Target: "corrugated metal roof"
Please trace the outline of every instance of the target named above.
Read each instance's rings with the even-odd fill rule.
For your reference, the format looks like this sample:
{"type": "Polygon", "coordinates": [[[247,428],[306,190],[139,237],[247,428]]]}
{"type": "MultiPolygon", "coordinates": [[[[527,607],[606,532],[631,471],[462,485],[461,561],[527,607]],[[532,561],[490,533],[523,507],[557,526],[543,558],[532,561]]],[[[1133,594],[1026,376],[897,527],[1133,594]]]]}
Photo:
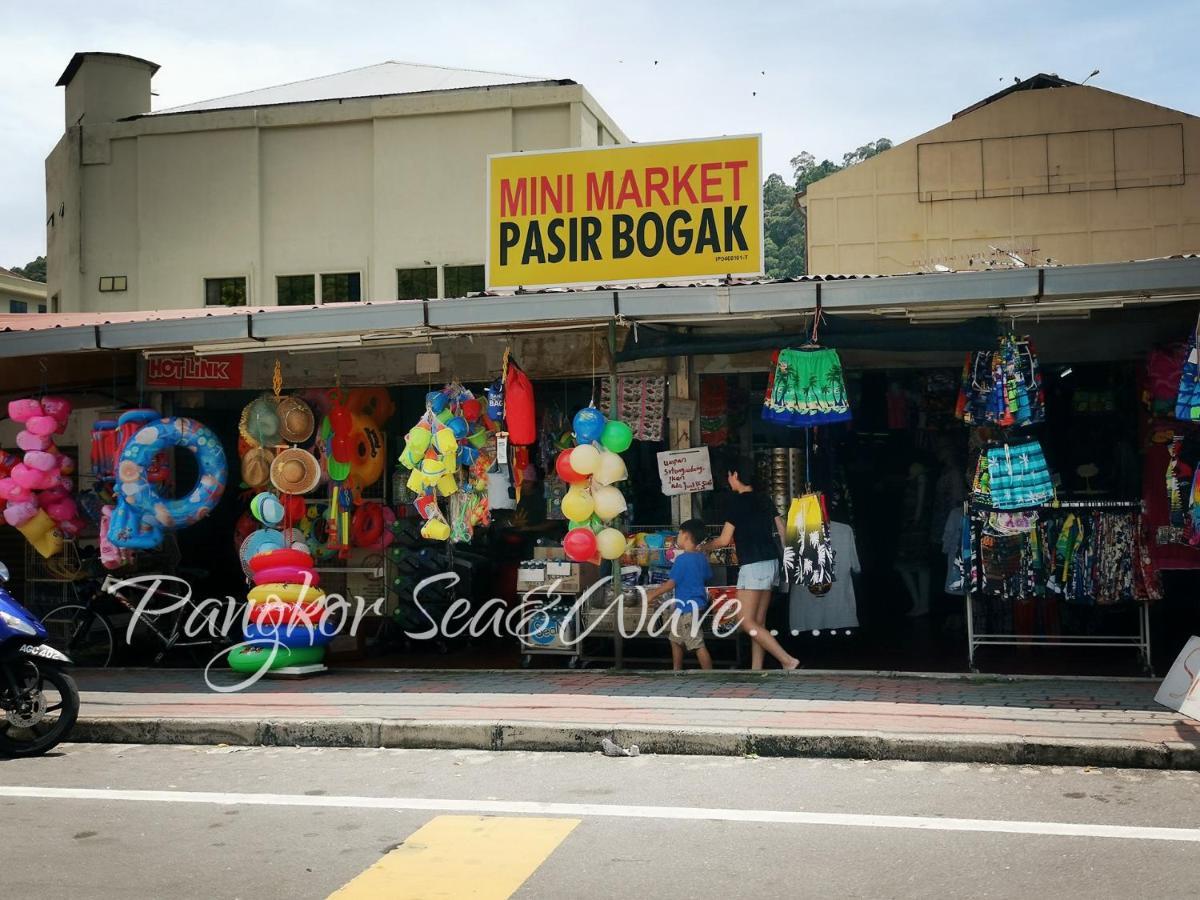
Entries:
{"type": "Polygon", "coordinates": [[[427,65],[390,60],[382,63],[320,77],[312,78],[179,106],[153,111],[148,115],[159,115],[331,100],[419,93],[556,81],[552,79],[522,75],[427,65]]]}

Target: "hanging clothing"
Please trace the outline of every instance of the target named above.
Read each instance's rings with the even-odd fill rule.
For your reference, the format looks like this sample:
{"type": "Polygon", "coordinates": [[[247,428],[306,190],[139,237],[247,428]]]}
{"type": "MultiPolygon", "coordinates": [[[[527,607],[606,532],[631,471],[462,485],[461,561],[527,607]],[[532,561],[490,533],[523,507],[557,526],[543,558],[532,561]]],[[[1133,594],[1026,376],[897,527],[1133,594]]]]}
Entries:
{"type": "Polygon", "coordinates": [[[825,595],[836,581],[835,552],[830,540],[829,521],[824,495],[812,493],[793,499],[788,512],[786,533],[789,545],[785,549],[785,570],[790,576],[790,583],[806,586],[814,594],[825,595]]]}
{"type": "Polygon", "coordinates": [[[807,427],[851,420],[851,415],[840,360],[836,350],[819,348],[810,350],[794,349],[779,350],[775,357],[775,366],[770,375],[762,413],[764,420],[791,427],[807,427]]]}
{"type": "MultiPolygon", "coordinates": [[[[635,440],[656,442],[662,440],[666,403],[666,378],[662,376],[643,377],[635,376],[618,376],[616,380],[616,397],[617,401],[616,418],[630,426],[635,440]]],[[[607,415],[611,407],[611,378],[603,380],[600,407],[607,415]]]]}
{"type": "Polygon", "coordinates": [[[950,510],[945,518],[941,540],[941,549],[947,560],[947,569],[944,590],[946,594],[960,596],[966,594],[966,583],[965,562],[962,551],[963,544],[962,539],[966,520],[961,506],[950,510]]]}
{"type": "Polygon", "coordinates": [[[849,525],[832,521],[828,526],[832,551],[837,561],[837,578],[824,596],[815,594],[805,585],[795,585],[791,588],[789,615],[791,630],[806,631],[854,628],[859,626],[854,585],[851,575],[862,571],[853,530],[849,525]]]}
{"type": "Polygon", "coordinates": [[[1185,360],[1183,364],[1176,397],[1175,416],[1181,420],[1191,422],[1200,422],[1200,346],[1200,318],[1189,338],[1185,360]]]}
{"type": "Polygon", "coordinates": [[[1003,510],[1013,510],[1041,505],[1053,499],[1055,491],[1040,444],[1036,439],[1017,444],[993,446],[980,454],[973,489],[976,501],[982,505],[1003,510]]]}
{"type": "Polygon", "coordinates": [[[963,371],[956,414],[969,425],[991,424],[1005,427],[1022,427],[1045,421],[1045,396],[1040,368],[1030,339],[1007,335],[999,339],[998,349],[974,352],[968,355],[963,371]]]}

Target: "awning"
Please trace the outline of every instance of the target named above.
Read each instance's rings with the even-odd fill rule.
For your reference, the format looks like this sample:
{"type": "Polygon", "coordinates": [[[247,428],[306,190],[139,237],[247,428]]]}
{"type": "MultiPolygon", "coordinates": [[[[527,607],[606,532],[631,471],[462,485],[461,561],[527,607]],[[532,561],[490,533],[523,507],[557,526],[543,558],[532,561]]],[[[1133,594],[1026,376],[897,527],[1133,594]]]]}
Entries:
{"type": "Polygon", "coordinates": [[[797,280],[541,292],[444,300],[374,301],[302,307],[220,308],[111,313],[0,315],[0,358],[104,350],[177,351],[208,353],[331,349],[344,346],[385,347],[458,335],[585,327],[613,321],[688,325],[792,317],[820,307],[829,312],[918,323],[959,322],[979,316],[1086,316],[1090,310],[1200,298],[1200,257],[1190,256],[1122,263],[889,276],[809,276],[797,280]]]}

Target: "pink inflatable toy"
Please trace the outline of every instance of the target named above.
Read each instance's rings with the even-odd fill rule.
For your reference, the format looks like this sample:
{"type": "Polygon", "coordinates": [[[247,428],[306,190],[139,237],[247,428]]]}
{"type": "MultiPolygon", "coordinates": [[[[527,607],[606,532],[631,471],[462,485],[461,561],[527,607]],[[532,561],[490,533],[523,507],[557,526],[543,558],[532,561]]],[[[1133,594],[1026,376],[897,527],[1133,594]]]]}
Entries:
{"type": "Polygon", "coordinates": [[[11,419],[21,424],[36,416],[41,416],[45,413],[39,400],[29,398],[10,401],[8,405],[8,414],[11,419]]]}
{"type": "Polygon", "coordinates": [[[50,436],[42,435],[35,435],[26,430],[22,430],[17,434],[16,441],[19,448],[23,451],[46,451],[52,444],[52,440],[50,436]]]}
{"type": "Polygon", "coordinates": [[[47,472],[31,467],[24,463],[18,463],[13,469],[11,477],[20,486],[32,491],[46,489],[55,483],[56,477],[47,472]]]}
{"type": "Polygon", "coordinates": [[[30,490],[22,486],[10,477],[0,479],[0,501],[11,502],[22,502],[31,500],[33,496],[30,490]]]}
{"type": "Polygon", "coordinates": [[[43,472],[53,472],[56,478],[58,477],[59,459],[59,455],[45,451],[36,451],[27,451],[24,456],[24,461],[25,465],[43,472]]]}
{"type": "Polygon", "coordinates": [[[319,587],[320,580],[319,575],[311,569],[297,566],[276,566],[254,574],[254,583],[258,585],[277,583],[288,584],[307,584],[312,587],[319,587]]]}
{"type": "Polygon", "coordinates": [[[70,401],[65,398],[56,396],[41,397],[40,403],[44,414],[55,419],[61,425],[60,430],[64,429],[69,419],[72,408],[70,401]]]}
{"type": "Polygon", "coordinates": [[[27,430],[34,435],[41,436],[48,436],[52,435],[59,430],[59,424],[57,420],[49,416],[34,416],[25,423],[27,430]]]}
{"type": "Polygon", "coordinates": [[[10,525],[18,528],[31,520],[39,511],[37,504],[32,500],[15,503],[11,503],[5,508],[3,513],[5,521],[10,525]]]}

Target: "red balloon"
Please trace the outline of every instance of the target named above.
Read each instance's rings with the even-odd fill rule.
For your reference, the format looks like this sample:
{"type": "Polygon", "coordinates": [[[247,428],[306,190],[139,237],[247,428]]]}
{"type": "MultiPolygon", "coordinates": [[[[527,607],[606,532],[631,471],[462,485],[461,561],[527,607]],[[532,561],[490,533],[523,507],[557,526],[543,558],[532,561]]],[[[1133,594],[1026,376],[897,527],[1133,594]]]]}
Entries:
{"type": "Polygon", "coordinates": [[[462,416],[469,422],[473,423],[479,419],[482,409],[480,402],[473,398],[466,401],[462,404],[461,411],[462,416]]]}
{"type": "Polygon", "coordinates": [[[563,481],[569,484],[584,483],[590,476],[579,474],[571,466],[570,462],[571,448],[560,452],[556,460],[555,468],[559,478],[563,481]]]}
{"type": "Polygon", "coordinates": [[[576,528],[566,534],[563,541],[563,547],[567,556],[575,562],[587,562],[595,556],[598,550],[596,535],[588,528],[576,528]]]}

